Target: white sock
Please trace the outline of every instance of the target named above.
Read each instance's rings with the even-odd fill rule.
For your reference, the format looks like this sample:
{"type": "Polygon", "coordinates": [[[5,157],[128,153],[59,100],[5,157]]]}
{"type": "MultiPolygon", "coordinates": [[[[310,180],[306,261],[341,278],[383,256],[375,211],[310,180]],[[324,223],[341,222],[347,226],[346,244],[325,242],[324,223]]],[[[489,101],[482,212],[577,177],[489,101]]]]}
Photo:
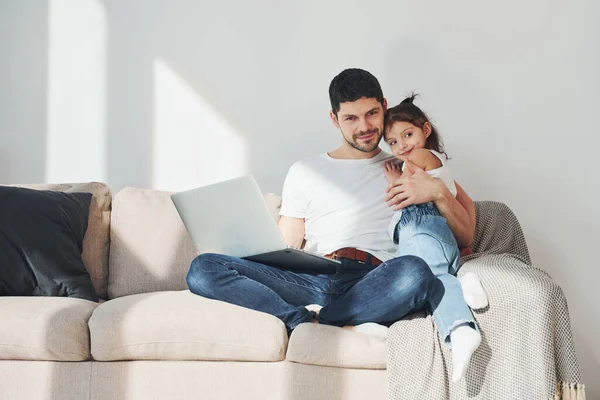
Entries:
{"type": "Polygon", "coordinates": [[[371,322],[360,324],[355,326],[349,325],[342,327],[345,329],[352,331],[369,335],[378,336],[382,338],[387,339],[389,328],[383,325],[371,322]]]}
{"type": "Polygon", "coordinates": [[[314,318],[309,322],[313,323],[317,323],[318,325],[318,320],[316,319],[318,316],[320,311],[323,307],[323,306],[316,304],[309,304],[311,305],[306,305],[305,307],[308,311],[312,311],[316,314],[314,318]]]}
{"type": "Polygon", "coordinates": [[[481,337],[480,333],[468,324],[462,324],[451,330],[450,335],[453,369],[452,382],[457,382],[464,377],[469,365],[471,357],[475,351],[479,346],[481,342],[481,337]]]}
{"type": "Polygon", "coordinates": [[[462,287],[464,298],[467,304],[471,309],[476,310],[484,308],[488,306],[488,300],[484,290],[479,279],[475,273],[469,272],[459,278],[462,287]]]}
{"type": "Polygon", "coordinates": [[[318,315],[320,311],[323,307],[323,306],[316,304],[309,304],[311,305],[306,305],[305,307],[308,311],[312,311],[316,313],[318,315]]]}

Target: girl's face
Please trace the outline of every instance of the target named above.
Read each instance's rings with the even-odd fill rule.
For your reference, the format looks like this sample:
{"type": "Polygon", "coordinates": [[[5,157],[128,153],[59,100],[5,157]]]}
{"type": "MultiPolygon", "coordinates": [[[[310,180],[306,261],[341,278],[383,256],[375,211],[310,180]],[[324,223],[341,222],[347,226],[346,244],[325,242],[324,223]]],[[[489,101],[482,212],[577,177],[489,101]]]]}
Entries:
{"type": "Polygon", "coordinates": [[[422,129],[408,122],[393,122],[393,124],[386,134],[385,139],[389,145],[394,156],[401,161],[406,161],[413,149],[425,148],[427,138],[428,138],[431,133],[431,125],[428,121],[424,125],[422,129]]]}

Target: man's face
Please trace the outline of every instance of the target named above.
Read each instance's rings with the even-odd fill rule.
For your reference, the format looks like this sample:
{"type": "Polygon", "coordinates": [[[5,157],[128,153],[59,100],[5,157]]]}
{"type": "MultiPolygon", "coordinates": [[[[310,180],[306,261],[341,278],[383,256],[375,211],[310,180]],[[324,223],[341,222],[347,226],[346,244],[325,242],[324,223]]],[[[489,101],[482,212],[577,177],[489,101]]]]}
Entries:
{"type": "Polygon", "coordinates": [[[386,104],[385,98],[383,106],[377,99],[364,97],[352,102],[345,102],[340,104],[340,109],[336,116],[333,111],[329,114],[335,126],[340,129],[345,140],[352,147],[362,152],[372,152],[377,148],[383,134],[384,116],[386,104]]]}

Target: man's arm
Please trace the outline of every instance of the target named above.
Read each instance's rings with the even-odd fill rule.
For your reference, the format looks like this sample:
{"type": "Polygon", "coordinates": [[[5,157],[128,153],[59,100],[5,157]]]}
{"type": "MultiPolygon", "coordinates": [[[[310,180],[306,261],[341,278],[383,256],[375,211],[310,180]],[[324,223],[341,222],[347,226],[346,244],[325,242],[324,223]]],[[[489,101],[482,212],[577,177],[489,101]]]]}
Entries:
{"type": "Polygon", "coordinates": [[[469,247],[472,245],[475,229],[476,218],[474,202],[471,199],[458,183],[455,182],[457,190],[457,194],[456,198],[446,189],[435,203],[439,211],[447,220],[448,225],[456,238],[459,248],[469,247]]]}
{"type": "Polygon", "coordinates": [[[278,223],[278,226],[288,246],[299,249],[303,247],[302,246],[304,241],[305,227],[305,223],[304,219],[300,218],[294,218],[285,216],[281,216],[278,223]]]}
{"type": "Polygon", "coordinates": [[[415,204],[420,204],[434,201],[440,212],[445,218],[455,237],[459,247],[468,247],[472,244],[475,227],[475,210],[473,202],[462,188],[456,183],[457,193],[456,198],[451,194],[443,182],[431,177],[422,169],[409,162],[406,168],[412,170],[412,174],[404,174],[389,185],[386,197],[389,206],[397,210],[415,204]]]}

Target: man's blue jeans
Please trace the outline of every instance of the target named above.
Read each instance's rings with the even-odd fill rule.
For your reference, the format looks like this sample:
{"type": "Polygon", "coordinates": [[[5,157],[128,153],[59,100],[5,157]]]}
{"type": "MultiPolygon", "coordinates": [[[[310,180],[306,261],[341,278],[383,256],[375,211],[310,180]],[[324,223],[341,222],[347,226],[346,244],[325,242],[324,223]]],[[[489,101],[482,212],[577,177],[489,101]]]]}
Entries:
{"type": "Polygon", "coordinates": [[[394,240],[398,242],[398,257],[403,258],[409,255],[417,256],[426,262],[437,279],[436,285],[429,299],[435,323],[445,342],[450,345],[449,334],[452,329],[460,324],[469,323],[474,329],[478,329],[471,311],[465,302],[460,282],[455,275],[460,267],[459,262],[460,253],[454,236],[447,224],[446,220],[439,212],[434,203],[416,204],[403,209],[400,221],[396,227],[394,240]]]}
{"type": "Polygon", "coordinates": [[[187,283],[191,292],[207,298],[223,301],[274,315],[283,321],[289,332],[301,323],[311,321],[316,315],[303,306],[310,304],[323,305],[318,317],[320,323],[339,326],[360,324],[366,322],[390,324],[400,319],[409,313],[425,307],[436,278],[425,262],[418,257],[410,256],[392,259],[377,267],[351,260],[342,260],[335,274],[313,274],[288,271],[233,257],[216,254],[202,254],[193,261],[187,276],[187,283]]]}

